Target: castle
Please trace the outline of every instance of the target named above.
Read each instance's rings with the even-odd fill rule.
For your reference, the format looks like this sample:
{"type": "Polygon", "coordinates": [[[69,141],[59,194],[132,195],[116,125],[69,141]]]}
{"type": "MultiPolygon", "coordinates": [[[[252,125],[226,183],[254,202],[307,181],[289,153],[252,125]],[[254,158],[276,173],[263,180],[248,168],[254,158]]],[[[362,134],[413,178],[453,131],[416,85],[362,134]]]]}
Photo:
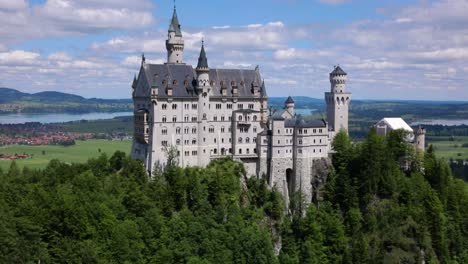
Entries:
{"type": "Polygon", "coordinates": [[[183,62],[184,40],[175,7],[166,42],[167,62],[163,64],[148,64],[143,55],[139,74],[134,79],[132,84],[134,108],[134,138],[131,157],[142,160],[150,176],[157,166],[163,168],[168,158],[168,148],[176,149],[179,166],[207,166],[211,160],[229,157],[244,163],[248,175],[264,178],[270,186],[277,188],[288,199],[293,192],[301,191],[310,202],[313,192],[313,183],[316,175],[314,164],[327,158],[331,152],[331,141],[338,130],[348,130],[348,109],[352,94],[346,91],[347,74],[338,66],[330,73],[331,90],[325,93],[327,108],[327,120],[314,120],[304,119],[294,113],[294,100],[289,96],[285,102],[284,109],[268,112],[266,87],[258,67],[252,70],[238,69],[214,69],[209,67],[203,41],[196,68],[183,62]]]}

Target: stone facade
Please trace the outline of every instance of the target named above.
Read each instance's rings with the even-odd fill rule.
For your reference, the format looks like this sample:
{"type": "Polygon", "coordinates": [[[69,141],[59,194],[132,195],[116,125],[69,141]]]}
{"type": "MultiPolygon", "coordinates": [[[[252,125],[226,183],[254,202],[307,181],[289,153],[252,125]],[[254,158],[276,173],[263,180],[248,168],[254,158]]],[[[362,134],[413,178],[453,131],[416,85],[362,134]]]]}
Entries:
{"type": "Polygon", "coordinates": [[[327,160],[331,149],[330,145],[335,133],[335,128],[348,130],[348,110],[351,94],[345,90],[346,73],[338,66],[330,73],[331,91],[326,93],[328,120],[306,120],[294,113],[294,100],[290,97],[286,100],[284,109],[273,111],[267,116],[267,95],[265,86],[258,67],[252,70],[232,69],[210,69],[203,42],[196,67],[183,63],[184,41],[175,8],[166,43],[168,55],[166,64],[147,64],[143,55],[139,74],[135,77],[132,85],[135,119],[134,141],[132,148],[132,157],[143,161],[150,176],[156,167],[165,168],[169,150],[176,150],[179,166],[206,166],[211,160],[223,158],[227,156],[244,163],[248,175],[265,179],[271,187],[277,188],[284,196],[287,202],[293,192],[303,192],[308,202],[312,201],[314,194],[314,184],[319,180],[315,163],[327,160]]]}

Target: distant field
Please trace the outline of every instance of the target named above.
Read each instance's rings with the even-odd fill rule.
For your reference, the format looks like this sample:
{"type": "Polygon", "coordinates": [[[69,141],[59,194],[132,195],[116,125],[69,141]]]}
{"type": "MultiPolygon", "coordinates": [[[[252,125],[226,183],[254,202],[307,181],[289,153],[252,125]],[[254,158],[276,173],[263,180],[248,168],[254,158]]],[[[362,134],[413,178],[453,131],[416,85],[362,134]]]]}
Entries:
{"type": "MultiPolygon", "coordinates": [[[[21,168],[26,165],[30,168],[43,168],[53,159],[58,159],[64,162],[77,163],[82,163],[93,157],[98,157],[101,153],[105,153],[111,155],[118,150],[129,153],[131,146],[131,141],[129,140],[118,141],[100,140],[90,140],[86,141],[76,141],[76,145],[67,147],[59,146],[14,146],[0,147],[0,153],[7,154],[19,154],[26,153],[32,155],[31,158],[15,161],[21,168]],[[43,156],[43,150],[45,154],[43,156]]],[[[12,161],[0,160],[0,167],[4,170],[9,168],[12,161]]]]}
{"type": "Polygon", "coordinates": [[[449,137],[441,137],[433,136],[427,138],[427,143],[432,144],[435,148],[435,152],[437,156],[447,159],[447,160],[451,158],[456,159],[461,159],[468,160],[468,147],[462,147],[463,144],[468,144],[468,137],[464,136],[458,136],[454,137],[454,141],[451,141],[449,137]]]}
{"type": "Polygon", "coordinates": [[[125,133],[129,134],[133,132],[133,117],[127,116],[122,117],[118,117],[111,119],[107,119],[87,121],[81,121],[62,123],[64,124],[58,124],[58,126],[62,127],[64,131],[70,132],[87,133],[125,133]]]}

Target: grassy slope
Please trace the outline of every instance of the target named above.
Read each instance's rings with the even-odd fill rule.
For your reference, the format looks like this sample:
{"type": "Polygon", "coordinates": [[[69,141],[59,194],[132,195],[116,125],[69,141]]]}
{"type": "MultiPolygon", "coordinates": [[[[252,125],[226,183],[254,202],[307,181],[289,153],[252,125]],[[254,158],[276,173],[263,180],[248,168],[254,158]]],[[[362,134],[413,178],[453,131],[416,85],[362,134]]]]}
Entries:
{"type": "MultiPolygon", "coordinates": [[[[22,153],[33,154],[32,158],[16,161],[21,168],[26,165],[30,168],[44,168],[51,159],[58,159],[65,162],[70,162],[79,163],[84,162],[90,158],[99,156],[100,154],[98,150],[100,148],[102,153],[106,153],[110,156],[117,150],[123,151],[129,153],[131,146],[131,140],[118,141],[98,140],[89,140],[87,141],[76,141],[76,145],[68,147],[58,146],[16,146],[0,147],[0,153],[9,154],[20,154],[22,153]],[[41,155],[43,150],[45,151],[45,155],[41,155]]],[[[4,170],[9,168],[11,161],[0,160],[0,167],[4,170]]]]}

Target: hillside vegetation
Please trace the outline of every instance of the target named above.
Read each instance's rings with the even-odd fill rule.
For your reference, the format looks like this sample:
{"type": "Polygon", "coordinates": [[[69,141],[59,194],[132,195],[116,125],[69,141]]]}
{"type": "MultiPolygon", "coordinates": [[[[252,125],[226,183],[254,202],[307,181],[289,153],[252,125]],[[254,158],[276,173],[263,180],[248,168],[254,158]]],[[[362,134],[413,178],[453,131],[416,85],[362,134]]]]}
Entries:
{"type": "Polygon", "coordinates": [[[0,88],[0,113],[10,112],[39,113],[76,113],[105,112],[133,111],[133,105],[130,99],[101,99],[93,98],[87,99],[77,95],[51,91],[35,93],[33,94],[25,93],[9,88],[0,88]]]}
{"type": "Polygon", "coordinates": [[[105,154],[81,164],[66,164],[54,159],[44,170],[19,169],[14,162],[7,171],[0,172],[0,263],[165,263],[422,263],[468,263],[468,195],[465,183],[452,177],[446,163],[436,159],[431,148],[423,158],[412,154],[403,142],[401,133],[393,133],[387,138],[379,137],[372,131],[362,144],[352,145],[346,134],[339,134],[335,142],[336,153],[333,159],[335,171],[329,178],[318,205],[308,206],[298,195],[293,199],[287,214],[280,194],[269,189],[262,180],[248,178],[242,165],[229,159],[214,161],[206,168],[178,168],[173,159],[166,171],[159,171],[149,180],[141,163],[130,159],[121,151],[108,158],[105,154]],[[405,156],[409,170],[404,172],[399,166],[405,156]]]}

